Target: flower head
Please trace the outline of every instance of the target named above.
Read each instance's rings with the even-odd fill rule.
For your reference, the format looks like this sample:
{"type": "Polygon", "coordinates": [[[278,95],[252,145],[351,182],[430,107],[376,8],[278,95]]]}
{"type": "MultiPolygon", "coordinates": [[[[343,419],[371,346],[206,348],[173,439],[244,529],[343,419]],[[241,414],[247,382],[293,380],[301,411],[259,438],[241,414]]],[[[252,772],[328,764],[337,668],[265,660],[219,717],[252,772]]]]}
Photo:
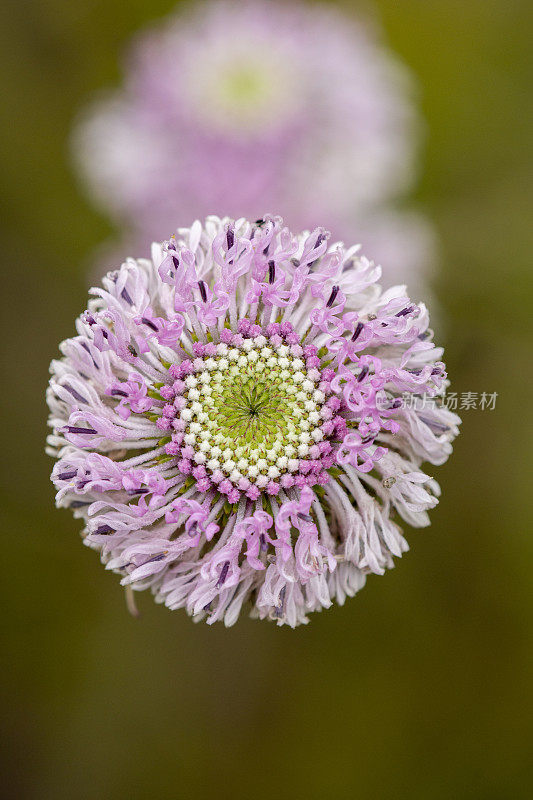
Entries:
{"type": "Polygon", "coordinates": [[[378,284],[380,269],[358,254],[358,248],[332,244],[324,228],[294,236],[279,218],[268,216],[254,223],[209,217],[153,248],[152,259],[129,260],[106,277],[77,323],[77,336],[62,343],[63,358],[52,363],[48,402],[51,409],[49,450],[58,459],[52,474],[58,505],[71,508],[84,522],[83,538],[132,589],[149,589],[170,608],[184,607],[191,616],[234,623],[245,603],[254,615],[294,626],[307,620],[307,615],[357,592],[369,571],[380,574],[408,548],[396,517],[416,526],[428,524],[426,511],[437,503],[438,484],[419,469],[424,460],[438,465],[447,459],[459,420],[438,402],[447,384],[441,350],[433,345],[426,307],[412,303],[400,286],[384,292],[378,284]],[[420,407],[404,401],[404,394],[431,400],[420,407]]]}
{"type": "Polygon", "coordinates": [[[419,215],[398,212],[383,206],[410,187],[413,180],[418,126],[408,75],[379,41],[373,26],[347,18],[330,6],[259,0],[216,0],[191,9],[188,15],[182,10],[136,39],[125,68],[125,86],[107,99],[98,101],[83,117],[75,135],[75,156],[96,200],[115,215],[144,250],[152,240],[165,237],[178,221],[220,212],[256,219],[267,208],[282,214],[293,229],[309,229],[320,223],[348,241],[358,238],[372,255],[386,263],[388,284],[409,269],[411,277],[427,268],[432,248],[428,223],[419,215]]]}

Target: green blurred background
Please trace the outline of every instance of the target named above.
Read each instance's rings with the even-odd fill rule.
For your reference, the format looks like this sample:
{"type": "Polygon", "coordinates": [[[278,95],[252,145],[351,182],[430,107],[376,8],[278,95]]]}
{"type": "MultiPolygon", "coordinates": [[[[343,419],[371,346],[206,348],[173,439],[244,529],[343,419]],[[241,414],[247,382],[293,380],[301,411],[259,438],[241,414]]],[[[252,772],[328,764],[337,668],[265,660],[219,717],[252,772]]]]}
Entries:
{"type": "Polygon", "coordinates": [[[358,598],[312,618],[309,626],[293,631],[244,619],[233,629],[192,624],[183,612],[173,613],[140,596],[141,620],[129,617],[117,577],[103,570],[96,555],[80,546],[78,521],[54,509],[49,460],[43,453],[46,413],[44,393],[49,363],[62,339],[72,334],[74,317],[86,306],[86,257],[112,230],[80,194],[69,167],[66,142],[73,116],[93,90],[119,81],[118,53],[135,29],[173,7],[167,0],[11,0],[1,6],[3,265],[2,340],[4,476],[2,480],[4,683],[2,700],[3,758],[0,780],[7,798],[374,798],[514,800],[531,797],[533,712],[533,635],[531,503],[531,313],[532,303],[531,102],[533,5],[526,0],[379,0],[374,7],[393,48],[417,74],[428,131],[423,178],[415,199],[431,214],[442,240],[442,272],[436,281],[449,369],[455,391],[499,392],[495,411],[468,411],[451,461],[436,471],[444,493],[429,530],[410,532],[412,551],[385,578],[371,577],[358,598]]]}

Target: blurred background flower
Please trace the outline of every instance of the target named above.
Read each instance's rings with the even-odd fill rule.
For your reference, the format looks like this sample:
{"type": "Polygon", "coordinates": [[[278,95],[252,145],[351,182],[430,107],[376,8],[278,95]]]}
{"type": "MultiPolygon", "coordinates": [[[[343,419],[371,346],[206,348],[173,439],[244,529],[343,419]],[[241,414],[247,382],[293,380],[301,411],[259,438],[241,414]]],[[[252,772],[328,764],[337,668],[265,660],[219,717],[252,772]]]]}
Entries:
{"type": "MultiPolygon", "coordinates": [[[[528,407],[531,390],[532,203],[531,198],[533,120],[527,111],[531,102],[533,6],[526,0],[375,0],[374,7],[391,47],[417,76],[428,131],[423,176],[413,196],[436,224],[444,266],[432,282],[446,323],[446,363],[459,399],[467,393],[498,392],[495,410],[458,409],[463,421],[452,459],[437,471],[443,494],[429,530],[412,534],[412,549],[385,578],[372,576],[359,596],[293,631],[244,619],[233,628],[194,626],[186,616],[155,607],[149,597],[139,597],[140,620],[131,619],[123,605],[123,590],[92,553],[83,557],[73,516],[54,508],[50,458],[43,451],[47,411],[42,392],[59,341],[74,334],[72,320],[86,307],[87,273],[81,261],[113,232],[107,217],[88,204],[74,182],[67,149],[73,120],[91,93],[120,82],[116,57],[137,30],[175,8],[174,0],[30,0],[0,4],[0,37],[3,302],[1,320],[3,456],[0,511],[4,562],[1,587],[3,615],[2,780],[4,796],[20,798],[174,798],[178,795],[269,798],[276,796],[397,798],[401,800],[529,800],[533,778],[531,674],[533,670],[530,482],[533,449],[528,407]]],[[[330,3],[351,13],[351,0],[330,3]]]]}
{"type": "Polygon", "coordinates": [[[146,255],[151,241],[167,238],[176,227],[212,213],[255,219],[267,212],[280,213],[293,229],[312,229],[320,224],[347,242],[361,242],[368,256],[383,264],[386,284],[410,282],[418,293],[432,262],[431,226],[419,212],[400,210],[392,205],[414,185],[421,128],[410,74],[382,43],[377,26],[364,18],[357,20],[331,6],[269,0],[217,0],[180,9],[163,22],[137,35],[125,61],[123,88],[98,100],[82,114],[74,135],[74,154],[83,178],[96,203],[111,213],[120,229],[127,229],[127,255],[146,255]]]}

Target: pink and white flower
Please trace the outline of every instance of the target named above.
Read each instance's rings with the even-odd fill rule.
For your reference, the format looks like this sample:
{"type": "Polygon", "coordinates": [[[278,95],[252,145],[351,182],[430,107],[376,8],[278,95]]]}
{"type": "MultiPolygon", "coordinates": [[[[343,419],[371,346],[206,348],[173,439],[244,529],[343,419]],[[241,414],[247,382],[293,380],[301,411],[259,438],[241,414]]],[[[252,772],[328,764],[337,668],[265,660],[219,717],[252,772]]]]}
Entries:
{"type": "Polygon", "coordinates": [[[153,248],[152,259],[129,260],[106,276],[77,323],[77,335],[61,344],[63,358],[53,362],[48,398],[50,418],[49,452],[58,459],[52,474],[59,504],[83,519],[85,543],[98,550],[105,564],[135,590],[148,588],[170,608],[184,607],[192,617],[233,624],[245,603],[253,615],[293,626],[307,621],[307,614],[356,593],[370,572],[382,574],[408,547],[396,516],[415,526],[428,525],[427,510],[437,504],[439,486],[419,469],[423,461],[441,465],[450,454],[459,419],[438,402],[447,384],[441,349],[433,345],[426,306],[409,301],[402,286],[383,291],[379,285],[380,269],[352,248],[332,243],[324,228],[294,236],[277,216],[253,222],[209,217],[153,248]],[[430,414],[402,401],[405,393],[436,399],[430,414]]]}

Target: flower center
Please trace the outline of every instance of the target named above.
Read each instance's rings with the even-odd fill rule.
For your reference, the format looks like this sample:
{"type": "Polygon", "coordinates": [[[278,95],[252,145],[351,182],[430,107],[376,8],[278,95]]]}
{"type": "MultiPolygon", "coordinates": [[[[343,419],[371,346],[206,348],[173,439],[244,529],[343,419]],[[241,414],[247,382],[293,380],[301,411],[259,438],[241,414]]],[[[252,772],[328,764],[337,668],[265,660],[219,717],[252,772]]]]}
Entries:
{"type": "Polygon", "coordinates": [[[313,485],[327,481],[331,449],[328,439],[338,423],[332,420],[338,404],[318,367],[321,362],[313,346],[302,347],[291,325],[273,325],[274,332],[266,336],[246,319],[240,324],[244,334],[223,330],[222,342],[196,343],[194,347],[195,358],[170,368],[171,375],[177,380],[164,391],[171,402],[165,406],[160,426],[171,434],[166,453],[179,457],[178,468],[185,474],[192,473],[201,492],[215,485],[234,503],[244,491],[250,499],[256,499],[262,490],[276,495],[282,487],[313,485]]]}
{"type": "Polygon", "coordinates": [[[289,468],[289,461],[308,456],[310,445],[322,439],[320,409],[325,398],[316,387],[319,371],[309,372],[302,359],[291,356],[289,347],[283,345],[276,350],[263,344],[261,336],[258,343],[247,340],[247,350],[235,347],[214,358],[205,359],[195,375],[186,377],[185,405],[180,414],[187,425],[183,440],[194,448],[193,460],[213,472],[219,469],[236,483],[243,477],[274,479],[289,468]]]}

